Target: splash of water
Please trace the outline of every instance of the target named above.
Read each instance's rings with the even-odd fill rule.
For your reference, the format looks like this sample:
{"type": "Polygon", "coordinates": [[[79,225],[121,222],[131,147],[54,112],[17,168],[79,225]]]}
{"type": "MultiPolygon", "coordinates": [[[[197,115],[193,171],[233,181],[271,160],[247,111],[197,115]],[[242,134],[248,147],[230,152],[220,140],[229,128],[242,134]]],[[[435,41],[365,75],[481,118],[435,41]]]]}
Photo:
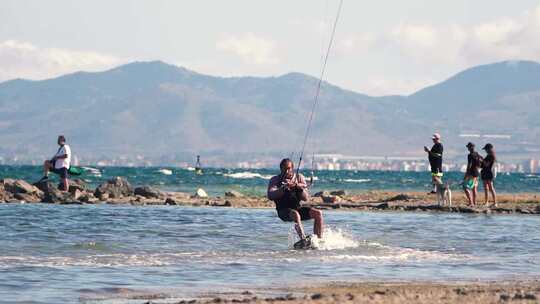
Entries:
{"type": "MultiPolygon", "coordinates": [[[[335,227],[331,227],[327,226],[324,231],[323,236],[320,240],[316,235],[312,235],[312,243],[314,248],[318,250],[332,250],[352,248],[359,246],[359,242],[355,240],[351,233],[341,228],[335,227]]],[[[295,242],[300,241],[293,224],[289,230],[288,239],[288,247],[292,249],[295,242]]]]}

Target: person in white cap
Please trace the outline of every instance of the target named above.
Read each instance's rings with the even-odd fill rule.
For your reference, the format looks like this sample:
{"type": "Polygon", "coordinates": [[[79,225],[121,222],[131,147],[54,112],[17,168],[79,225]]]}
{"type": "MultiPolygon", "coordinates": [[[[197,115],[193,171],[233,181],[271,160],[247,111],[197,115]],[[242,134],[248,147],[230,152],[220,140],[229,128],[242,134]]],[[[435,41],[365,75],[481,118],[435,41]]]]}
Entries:
{"type": "Polygon", "coordinates": [[[424,146],[424,150],[428,155],[428,159],[430,164],[433,188],[430,194],[436,194],[436,187],[437,183],[442,183],[442,177],[443,175],[442,166],[443,146],[441,142],[441,137],[439,133],[434,133],[432,136],[432,140],[434,144],[430,150],[427,146],[424,146]]]}

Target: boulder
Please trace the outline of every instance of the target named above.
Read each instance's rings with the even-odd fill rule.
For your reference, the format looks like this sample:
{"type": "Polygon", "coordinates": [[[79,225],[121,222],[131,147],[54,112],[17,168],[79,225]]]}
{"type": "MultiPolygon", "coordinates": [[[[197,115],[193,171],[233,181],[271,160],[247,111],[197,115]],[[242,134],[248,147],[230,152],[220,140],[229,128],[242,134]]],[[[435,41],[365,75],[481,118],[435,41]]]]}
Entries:
{"type": "Polygon", "coordinates": [[[344,190],[335,190],[337,191],[332,191],[331,190],[330,195],[336,196],[343,197],[347,195],[347,192],[344,190]]]}
{"type": "Polygon", "coordinates": [[[153,188],[149,186],[144,186],[140,187],[136,187],[134,190],[134,194],[142,196],[146,198],[162,198],[166,195],[163,192],[157,189],[153,188]]]}
{"type": "Polygon", "coordinates": [[[27,193],[17,193],[13,195],[16,200],[23,201],[31,203],[34,203],[41,202],[42,199],[40,197],[33,194],[27,193]]]}
{"type": "Polygon", "coordinates": [[[30,184],[23,180],[6,179],[2,179],[0,182],[1,183],[3,184],[5,191],[11,192],[13,194],[19,193],[34,194],[42,195],[43,194],[41,190],[33,185],[30,184]]]}
{"type": "Polygon", "coordinates": [[[314,197],[318,197],[329,196],[331,195],[330,192],[326,191],[321,191],[316,193],[312,196],[314,197]]]}
{"type": "Polygon", "coordinates": [[[240,198],[244,197],[245,196],[241,193],[237,191],[233,190],[225,192],[225,197],[240,198]]]}
{"type": "Polygon", "coordinates": [[[0,185],[0,202],[6,202],[12,199],[12,195],[11,193],[6,191],[3,184],[1,182],[0,185]]]}
{"type": "Polygon", "coordinates": [[[88,192],[85,192],[81,194],[79,198],[78,196],[78,200],[82,202],[92,204],[97,202],[98,201],[93,194],[88,192]]]}
{"type": "Polygon", "coordinates": [[[102,200],[109,198],[121,198],[127,196],[132,196],[134,193],[133,187],[130,184],[125,178],[119,177],[115,177],[97,187],[94,192],[94,196],[102,200]]]}
{"type": "Polygon", "coordinates": [[[204,189],[200,188],[198,189],[197,190],[194,196],[194,197],[199,198],[207,198],[208,196],[208,195],[204,189]]]}
{"type": "Polygon", "coordinates": [[[322,196],[323,203],[337,203],[341,201],[342,200],[340,196],[332,195],[326,195],[322,196]]]}
{"type": "Polygon", "coordinates": [[[69,180],[69,192],[74,194],[75,190],[79,190],[81,192],[85,192],[87,189],[87,183],[81,179],[72,179],[74,180],[69,180]]]}
{"type": "Polygon", "coordinates": [[[172,198],[168,197],[165,201],[165,205],[177,205],[177,202],[172,198]]]}

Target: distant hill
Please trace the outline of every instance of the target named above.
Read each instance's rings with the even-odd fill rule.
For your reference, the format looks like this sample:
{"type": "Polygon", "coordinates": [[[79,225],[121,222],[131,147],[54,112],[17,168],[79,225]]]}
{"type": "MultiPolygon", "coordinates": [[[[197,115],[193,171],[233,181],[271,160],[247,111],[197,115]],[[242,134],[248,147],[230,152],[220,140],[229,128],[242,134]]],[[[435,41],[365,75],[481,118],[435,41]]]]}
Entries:
{"type": "MultiPolygon", "coordinates": [[[[208,76],[158,61],[150,62],[135,62],[102,72],[92,73],[80,72],[42,81],[14,80],[0,83],[0,154],[48,155],[54,152],[54,142],[57,134],[65,134],[81,157],[115,157],[121,155],[142,155],[152,157],[208,152],[217,154],[254,153],[286,155],[299,150],[317,80],[313,77],[298,73],[291,73],[277,77],[236,77],[228,78],[208,76]]],[[[308,150],[323,153],[335,152],[359,155],[418,155],[422,146],[429,143],[429,135],[436,129],[443,133],[451,154],[459,152],[465,139],[459,137],[460,133],[511,134],[513,139],[498,143],[501,150],[519,152],[538,141],[540,133],[540,63],[524,61],[511,61],[475,67],[462,72],[441,83],[421,90],[409,96],[372,97],[339,88],[328,83],[324,84],[308,150]]]]}

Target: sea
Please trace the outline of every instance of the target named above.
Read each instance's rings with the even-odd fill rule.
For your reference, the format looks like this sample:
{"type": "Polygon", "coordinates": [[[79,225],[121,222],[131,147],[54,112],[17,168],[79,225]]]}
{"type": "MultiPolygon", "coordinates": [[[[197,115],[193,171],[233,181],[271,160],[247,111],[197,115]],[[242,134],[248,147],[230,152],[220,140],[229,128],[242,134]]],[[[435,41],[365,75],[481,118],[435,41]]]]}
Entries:
{"type": "MultiPolygon", "coordinates": [[[[449,214],[441,213],[324,211],[326,229],[322,239],[316,241],[317,250],[292,250],[295,236],[292,225],[278,220],[274,209],[245,209],[202,207],[164,206],[17,204],[0,204],[0,303],[148,303],[171,303],[207,294],[225,294],[247,290],[260,294],[280,294],[281,288],[336,282],[394,282],[413,281],[446,282],[534,280],[540,277],[540,217],[531,215],[449,214]]],[[[134,185],[150,185],[167,190],[192,192],[201,187],[212,195],[222,195],[227,190],[235,190],[248,194],[264,194],[269,177],[277,172],[273,170],[252,170],[206,169],[202,176],[190,170],[171,168],[110,168],[106,167],[81,176],[93,186],[113,176],[124,176],[134,185]]],[[[372,190],[425,191],[429,188],[429,173],[326,171],[315,173],[314,189],[342,189],[352,192],[372,190]]],[[[502,192],[539,192],[540,177],[526,174],[512,174],[498,176],[495,187],[502,192]]],[[[2,166],[0,170],[0,178],[21,178],[31,181],[40,177],[39,167],[26,166],[2,166]]],[[[459,181],[462,173],[447,173],[446,179],[459,181]]],[[[312,222],[305,222],[306,230],[310,233],[312,222]]]]}

